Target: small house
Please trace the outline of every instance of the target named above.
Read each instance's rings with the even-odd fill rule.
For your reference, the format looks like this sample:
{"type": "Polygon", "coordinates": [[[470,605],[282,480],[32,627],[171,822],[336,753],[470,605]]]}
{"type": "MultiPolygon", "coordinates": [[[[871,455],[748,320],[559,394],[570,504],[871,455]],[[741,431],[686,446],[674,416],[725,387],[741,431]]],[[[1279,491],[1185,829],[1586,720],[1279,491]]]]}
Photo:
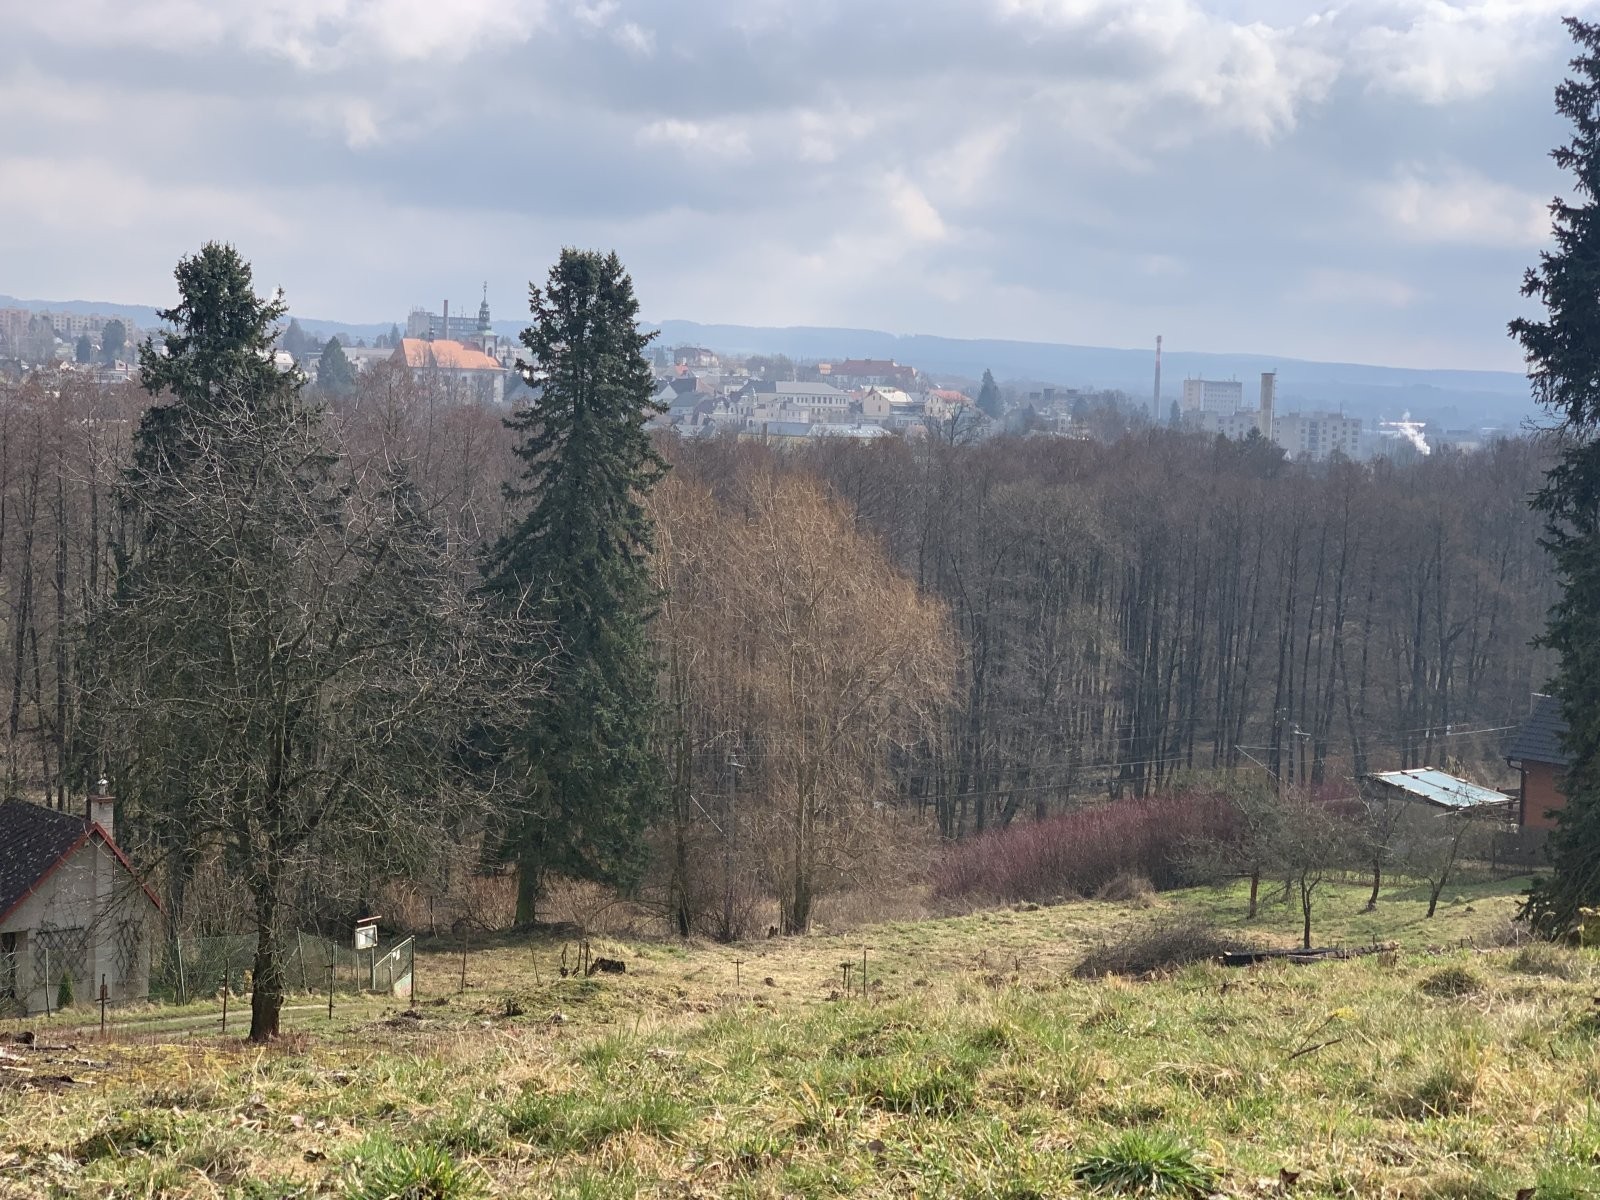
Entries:
{"type": "Polygon", "coordinates": [[[1565,807],[1566,799],[1560,787],[1561,777],[1572,761],[1564,746],[1567,729],[1558,698],[1535,693],[1527,718],[1507,745],[1505,756],[1510,766],[1519,771],[1521,784],[1516,814],[1517,825],[1527,829],[1551,829],[1555,823],[1555,813],[1565,807]]]}
{"type": "Polygon", "coordinates": [[[23,1015],[54,1010],[68,992],[78,1003],[98,999],[103,984],[108,1001],[140,1000],[148,996],[152,942],[161,906],[115,841],[111,797],[92,796],[84,816],[15,800],[0,804],[0,1015],[23,1015]]]}

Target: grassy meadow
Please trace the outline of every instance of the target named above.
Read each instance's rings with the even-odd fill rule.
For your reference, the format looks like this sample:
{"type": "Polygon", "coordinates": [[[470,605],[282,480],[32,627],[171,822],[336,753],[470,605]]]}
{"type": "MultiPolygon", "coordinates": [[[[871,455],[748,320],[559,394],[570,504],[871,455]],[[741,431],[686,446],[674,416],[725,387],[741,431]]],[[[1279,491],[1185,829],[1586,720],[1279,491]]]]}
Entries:
{"type": "Polygon", "coordinates": [[[103,1042],[80,1014],[0,1027],[0,1038],[31,1028],[33,1047],[0,1040],[0,1197],[331,1197],[433,1200],[480,1196],[866,1196],[1041,1197],[1132,1194],[1369,1197],[1600,1197],[1600,966],[1593,951],[1501,945],[1522,881],[1453,888],[1431,922],[1420,889],[1394,889],[1367,915],[1363,887],[1327,885],[1318,895],[1318,944],[1400,942],[1400,951],[1308,966],[1274,963],[1238,970],[1200,963],[1148,978],[1076,979],[1072,969],[1096,948],[1195,919],[1264,944],[1295,944],[1299,906],[1271,902],[1247,929],[1239,889],[990,911],[733,947],[597,940],[594,951],[625,960],[626,975],[561,978],[559,943],[504,940],[468,951],[464,992],[459,949],[442,945],[420,955],[416,1005],[342,1000],[332,1021],[314,996],[294,999],[282,1044],[254,1048],[221,1030],[215,1006],[121,1014],[116,1036],[103,1042]]]}

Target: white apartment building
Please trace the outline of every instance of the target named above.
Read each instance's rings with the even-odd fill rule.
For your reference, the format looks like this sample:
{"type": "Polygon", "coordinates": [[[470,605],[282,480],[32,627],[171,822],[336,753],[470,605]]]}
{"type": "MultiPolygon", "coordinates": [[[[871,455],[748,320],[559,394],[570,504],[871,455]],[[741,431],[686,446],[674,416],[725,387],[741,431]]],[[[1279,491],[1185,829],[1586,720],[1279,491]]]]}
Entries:
{"type": "Polygon", "coordinates": [[[1184,379],[1180,410],[1187,412],[1233,413],[1243,408],[1243,383],[1237,380],[1219,381],[1200,379],[1184,379]]]}
{"type": "Polygon", "coordinates": [[[1296,460],[1325,460],[1337,451],[1347,457],[1357,458],[1360,450],[1362,419],[1338,413],[1313,411],[1277,415],[1274,421],[1274,440],[1296,460]]]}

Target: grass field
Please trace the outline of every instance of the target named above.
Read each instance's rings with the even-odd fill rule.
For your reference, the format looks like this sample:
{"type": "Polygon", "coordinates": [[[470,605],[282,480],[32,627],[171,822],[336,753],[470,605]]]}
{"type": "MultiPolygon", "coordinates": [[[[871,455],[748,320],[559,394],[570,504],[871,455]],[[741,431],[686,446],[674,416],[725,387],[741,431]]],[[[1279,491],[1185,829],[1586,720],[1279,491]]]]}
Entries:
{"type": "Polygon", "coordinates": [[[1164,1183],[1174,1195],[1421,1197],[1600,1197],[1600,1016],[1592,951],[1498,948],[1521,882],[1454,888],[1432,922],[1420,891],[1389,891],[1375,914],[1363,914],[1364,889],[1329,886],[1318,900],[1318,944],[1399,940],[1402,952],[1310,966],[1187,967],[1154,979],[1075,980],[1070,969],[1097,945],[1197,917],[1264,942],[1293,945],[1299,909],[1273,904],[1245,931],[1239,891],[1175,893],[1126,905],[1088,902],[870,927],[852,933],[734,947],[604,942],[593,949],[627,962],[627,975],[561,979],[559,944],[506,941],[468,951],[464,992],[459,950],[441,946],[419,956],[417,1007],[342,1002],[332,1022],[310,997],[295,1000],[284,1042],[265,1050],[219,1034],[213,1009],[123,1015],[120,1037],[103,1043],[71,1014],[38,1024],[35,1047],[0,1044],[33,1074],[0,1071],[0,1197],[319,1196],[437,1200],[470,1196],[910,1196],[1034,1197],[1115,1194],[1164,1183]]]}

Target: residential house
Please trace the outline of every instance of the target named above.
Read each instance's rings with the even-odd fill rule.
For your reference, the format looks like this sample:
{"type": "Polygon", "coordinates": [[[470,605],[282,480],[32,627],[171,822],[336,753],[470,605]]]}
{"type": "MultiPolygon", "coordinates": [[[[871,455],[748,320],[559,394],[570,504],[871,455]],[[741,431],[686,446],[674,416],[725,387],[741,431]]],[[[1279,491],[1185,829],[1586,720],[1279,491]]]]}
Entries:
{"type": "Polygon", "coordinates": [[[1572,761],[1564,745],[1567,728],[1557,697],[1535,693],[1527,717],[1508,744],[1505,754],[1508,764],[1520,772],[1520,794],[1516,809],[1516,823],[1523,828],[1547,830],[1555,825],[1554,814],[1565,807],[1566,798],[1561,789],[1561,777],[1572,761]]]}
{"type": "Polygon", "coordinates": [[[463,399],[500,403],[504,400],[506,371],[499,362],[479,349],[448,339],[426,340],[408,337],[402,339],[390,356],[395,362],[410,369],[415,379],[443,384],[447,391],[463,399]]]}
{"type": "Polygon", "coordinates": [[[78,1003],[97,999],[104,984],[106,998],[112,1002],[147,998],[151,950],[161,906],[115,841],[112,798],[92,795],[85,815],[64,813],[17,799],[0,805],[0,1013],[28,1014],[55,1009],[63,993],[63,977],[70,978],[70,992],[78,1003]]]}
{"type": "Polygon", "coordinates": [[[925,416],[938,421],[945,421],[959,413],[972,407],[973,403],[972,399],[958,390],[942,389],[935,389],[925,392],[923,401],[925,416]]]}
{"type": "Polygon", "coordinates": [[[751,381],[736,393],[740,414],[753,423],[777,421],[808,423],[841,419],[850,413],[850,395],[827,383],[791,381],[751,381]]]}
{"type": "Polygon", "coordinates": [[[818,364],[818,373],[829,382],[843,388],[879,386],[909,388],[915,384],[918,373],[915,368],[899,364],[893,360],[852,360],[818,364]]]}

